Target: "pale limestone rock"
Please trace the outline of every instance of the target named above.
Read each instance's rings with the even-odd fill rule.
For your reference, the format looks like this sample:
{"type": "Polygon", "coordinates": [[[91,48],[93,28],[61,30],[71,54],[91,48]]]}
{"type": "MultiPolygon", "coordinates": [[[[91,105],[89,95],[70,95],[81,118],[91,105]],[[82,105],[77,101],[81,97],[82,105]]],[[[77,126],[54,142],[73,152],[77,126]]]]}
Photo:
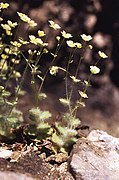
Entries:
{"type": "Polygon", "coordinates": [[[94,130],[92,131],[91,131],[87,138],[85,138],[79,139],[75,146],[74,146],[71,157],[70,166],[72,172],[77,180],[119,180],[119,138],[116,138],[109,135],[106,132],[98,130],[94,130]]]}

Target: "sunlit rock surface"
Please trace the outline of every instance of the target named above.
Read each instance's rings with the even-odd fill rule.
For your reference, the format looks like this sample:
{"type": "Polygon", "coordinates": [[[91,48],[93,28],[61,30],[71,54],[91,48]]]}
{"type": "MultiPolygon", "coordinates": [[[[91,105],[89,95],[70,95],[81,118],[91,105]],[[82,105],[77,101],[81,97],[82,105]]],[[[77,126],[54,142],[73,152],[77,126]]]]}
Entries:
{"type": "Polygon", "coordinates": [[[116,138],[109,135],[106,132],[98,130],[94,130],[92,131],[91,131],[87,138],[79,139],[73,149],[70,164],[70,168],[76,180],[118,180],[119,178],[119,138],[116,138]]]}

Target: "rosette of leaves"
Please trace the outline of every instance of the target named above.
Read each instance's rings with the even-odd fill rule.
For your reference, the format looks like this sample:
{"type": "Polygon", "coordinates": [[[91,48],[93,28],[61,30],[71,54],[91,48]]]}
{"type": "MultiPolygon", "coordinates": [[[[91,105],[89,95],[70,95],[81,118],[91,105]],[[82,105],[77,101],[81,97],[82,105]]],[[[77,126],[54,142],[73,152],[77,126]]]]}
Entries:
{"type": "Polygon", "coordinates": [[[41,111],[38,107],[36,108],[32,108],[29,112],[29,117],[30,121],[28,126],[25,132],[25,134],[30,136],[34,141],[38,141],[39,142],[44,139],[48,139],[51,135],[53,131],[53,130],[49,124],[47,120],[50,118],[51,118],[52,114],[48,111],[41,111]]]}
{"type": "Polygon", "coordinates": [[[21,111],[17,110],[14,108],[9,116],[5,115],[0,115],[0,139],[6,138],[7,139],[11,139],[11,140],[15,138],[15,134],[14,132],[20,128],[23,121],[23,116],[21,111]]]}
{"type": "Polygon", "coordinates": [[[63,116],[63,121],[65,125],[66,123],[66,126],[72,129],[77,129],[75,128],[79,126],[81,122],[79,118],[77,118],[69,113],[65,113],[63,116]]]}
{"type": "Polygon", "coordinates": [[[74,117],[75,116],[71,116],[69,113],[65,113],[67,114],[64,114],[63,119],[63,124],[61,123],[55,123],[55,131],[52,136],[52,137],[51,141],[52,140],[53,145],[52,147],[55,153],[60,152],[66,153],[70,152],[70,149],[71,151],[73,145],[77,140],[77,134],[76,127],[80,124],[80,120],[79,119],[74,117]]]}

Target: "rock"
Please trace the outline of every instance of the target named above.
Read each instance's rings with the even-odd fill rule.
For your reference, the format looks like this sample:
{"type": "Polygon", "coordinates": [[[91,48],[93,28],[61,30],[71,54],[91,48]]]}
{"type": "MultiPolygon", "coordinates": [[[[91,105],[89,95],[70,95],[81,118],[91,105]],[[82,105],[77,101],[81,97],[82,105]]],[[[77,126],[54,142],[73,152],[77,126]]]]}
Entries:
{"type": "Polygon", "coordinates": [[[68,155],[63,153],[57,153],[59,154],[54,154],[45,159],[46,162],[51,161],[53,161],[59,163],[66,162],[68,159],[68,155]]]}
{"type": "Polygon", "coordinates": [[[36,180],[36,178],[33,178],[28,176],[24,174],[13,172],[7,171],[3,171],[5,172],[0,171],[0,180],[11,180],[9,179],[16,180],[36,180]]]}
{"type": "Polygon", "coordinates": [[[75,179],[78,180],[118,180],[119,178],[119,138],[116,138],[109,135],[105,132],[100,130],[95,130],[91,131],[87,138],[85,138],[79,139],[73,148],[70,160],[70,164],[69,164],[71,172],[73,173],[75,179]]]}
{"type": "Polygon", "coordinates": [[[59,174],[59,180],[74,180],[73,176],[71,174],[68,170],[68,164],[69,163],[65,162],[63,163],[56,168],[59,174]]]}
{"type": "Polygon", "coordinates": [[[7,159],[11,157],[13,153],[11,150],[7,150],[7,149],[0,148],[0,158],[2,158],[7,159]]]}

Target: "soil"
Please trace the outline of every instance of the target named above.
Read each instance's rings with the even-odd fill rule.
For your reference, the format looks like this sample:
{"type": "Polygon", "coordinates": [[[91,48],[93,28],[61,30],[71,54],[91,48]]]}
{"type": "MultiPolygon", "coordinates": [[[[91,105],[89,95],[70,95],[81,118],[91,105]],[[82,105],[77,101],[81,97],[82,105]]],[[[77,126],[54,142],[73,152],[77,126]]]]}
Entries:
{"type": "Polygon", "coordinates": [[[0,162],[0,169],[3,171],[11,171],[18,172],[26,174],[27,173],[31,174],[34,177],[38,177],[36,178],[40,177],[41,173],[39,176],[39,171],[42,164],[41,160],[39,159],[35,153],[33,154],[26,155],[24,158],[22,158],[16,162],[12,162],[12,164],[9,160],[3,159],[1,157],[0,162]]]}
{"type": "MultiPolygon", "coordinates": [[[[41,153],[41,151],[37,150],[38,151],[34,151],[33,148],[29,148],[31,149],[27,152],[18,151],[14,151],[13,156],[6,159],[0,158],[0,171],[10,171],[23,174],[29,175],[33,177],[33,178],[42,179],[57,179],[60,177],[61,179],[65,178],[67,174],[72,177],[68,171],[66,162],[68,158],[68,156],[64,157],[64,155],[60,154],[60,158],[63,157],[60,160],[60,162],[56,162],[55,159],[56,155],[53,155],[48,157],[47,158],[45,153],[41,153]],[[65,170],[65,173],[61,173],[59,172],[61,164],[63,164],[65,165],[65,169],[63,171],[65,170]]],[[[20,177],[19,178],[20,180],[20,177]]]]}

